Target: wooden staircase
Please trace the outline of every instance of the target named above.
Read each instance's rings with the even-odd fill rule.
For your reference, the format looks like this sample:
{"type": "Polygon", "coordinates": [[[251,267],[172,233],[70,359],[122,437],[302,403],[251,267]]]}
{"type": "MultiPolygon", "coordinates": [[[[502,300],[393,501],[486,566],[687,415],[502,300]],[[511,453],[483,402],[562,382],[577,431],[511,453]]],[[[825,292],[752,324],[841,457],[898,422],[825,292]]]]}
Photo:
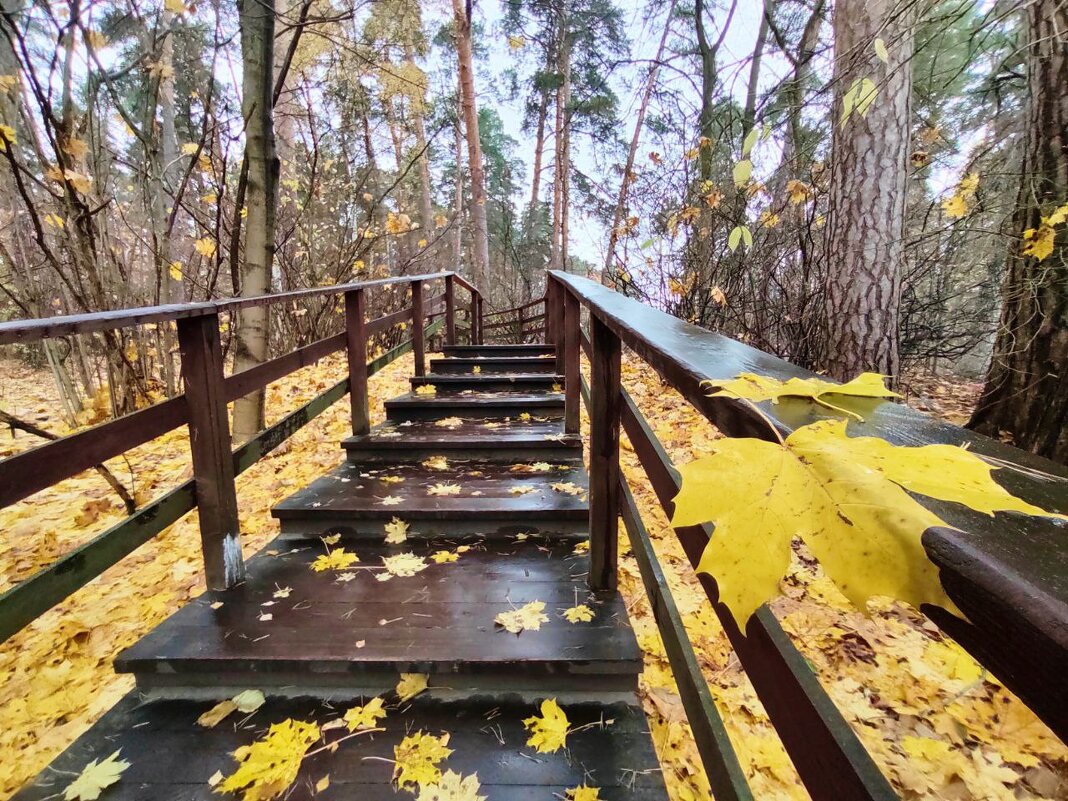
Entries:
{"type": "Polygon", "coordinates": [[[391,783],[393,748],[407,733],[450,731],[453,753],[441,767],[465,774],[477,773],[487,799],[552,799],[581,784],[601,788],[601,799],[658,799],[667,798],[645,718],[635,694],[643,659],[617,591],[590,592],[587,583],[588,482],[579,435],[563,432],[564,395],[552,345],[448,346],[426,376],[413,378],[411,393],[386,402],[387,422],[343,443],[347,461],[274,507],[282,535],[247,563],[247,580],[231,590],[207,592],[178,611],[115,660],[116,671],[134,675],[138,687],[15,798],[28,801],[57,793],[89,760],[106,757],[118,748],[132,767],[101,799],[215,799],[207,781],[217,771],[230,774],[236,765],[230,754],[285,718],[330,722],[367,697],[383,695],[390,707],[381,733],[355,739],[306,760],[287,799],[412,798],[391,783]],[[545,698],[557,698],[574,729],[562,750],[544,755],[527,746],[523,722],[545,698]],[[195,719],[217,701],[250,688],[262,688],[268,700],[258,711],[206,730],[195,719]],[[548,621],[516,635],[495,624],[496,616],[534,601],[543,601],[548,621]],[[430,690],[400,704],[394,690],[403,673],[427,674],[430,690]],[[316,572],[316,559],[339,547],[357,556],[358,563],[316,572]],[[568,623],[562,612],[583,603],[595,612],[591,622],[568,623]],[[388,545],[386,526],[407,525],[405,541],[388,545]],[[386,569],[392,557],[410,554],[407,566],[386,569]],[[315,784],[328,774],[330,787],[316,793],[315,784]]]}

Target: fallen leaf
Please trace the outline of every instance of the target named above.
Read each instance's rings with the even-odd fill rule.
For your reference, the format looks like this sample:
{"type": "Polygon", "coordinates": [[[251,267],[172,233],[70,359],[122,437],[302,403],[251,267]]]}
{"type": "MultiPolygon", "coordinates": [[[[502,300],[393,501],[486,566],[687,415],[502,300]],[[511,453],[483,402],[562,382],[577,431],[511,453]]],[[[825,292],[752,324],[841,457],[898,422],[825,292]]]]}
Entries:
{"type": "Polygon", "coordinates": [[[445,772],[437,782],[422,787],[416,801],[485,801],[485,796],[479,795],[480,783],[475,773],[464,777],[450,770],[445,772]]]}
{"type": "Polygon", "coordinates": [[[593,610],[587,605],[583,604],[574,606],[565,610],[562,614],[570,623],[588,622],[593,620],[594,615],[593,610]]]}
{"type": "Polygon", "coordinates": [[[540,630],[541,624],[550,620],[544,613],[545,603],[541,601],[532,601],[512,611],[499,613],[495,618],[496,623],[512,633],[518,634],[525,630],[540,630]]]}
{"type": "Polygon", "coordinates": [[[401,544],[406,541],[409,529],[409,525],[398,517],[394,517],[390,522],[385,525],[385,534],[386,532],[385,542],[392,545],[401,544]]]}
{"type": "Polygon", "coordinates": [[[236,771],[224,780],[217,792],[242,792],[244,801],[268,801],[284,793],[295,781],[304,755],[320,736],[318,724],[287,719],[279,723],[272,724],[265,736],[249,745],[240,747],[233,752],[233,756],[240,764],[236,771]]]}
{"type": "Polygon", "coordinates": [[[540,707],[541,715],[529,717],[523,721],[524,726],[532,733],[526,744],[542,753],[552,753],[565,746],[566,736],[568,732],[569,722],[564,712],[555,699],[544,699],[540,707]]]}
{"type": "Polygon", "coordinates": [[[94,760],[87,764],[75,779],[65,790],[63,796],[66,801],[94,801],[99,798],[103,790],[119,781],[123,773],[131,764],[118,758],[121,749],[116,751],[104,760],[94,760]]]}
{"type": "Polygon", "coordinates": [[[428,676],[424,674],[408,673],[402,673],[396,688],[400,703],[412,698],[426,690],[428,686],[428,676]]]}
{"type": "Polygon", "coordinates": [[[349,731],[355,731],[376,728],[378,720],[386,717],[383,699],[377,696],[366,704],[350,708],[344,715],[344,720],[348,727],[349,731]]]}
{"type": "Polygon", "coordinates": [[[394,749],[395,764],[394,777],[400,789],[404,789],[410,785],[426,786],[438,782],[443,776],[437,764],[447,758],[453,751],[447,747],[449,739],[449,733],[436,736],[419,731],[414,734],[405,737],[394,749]]]}

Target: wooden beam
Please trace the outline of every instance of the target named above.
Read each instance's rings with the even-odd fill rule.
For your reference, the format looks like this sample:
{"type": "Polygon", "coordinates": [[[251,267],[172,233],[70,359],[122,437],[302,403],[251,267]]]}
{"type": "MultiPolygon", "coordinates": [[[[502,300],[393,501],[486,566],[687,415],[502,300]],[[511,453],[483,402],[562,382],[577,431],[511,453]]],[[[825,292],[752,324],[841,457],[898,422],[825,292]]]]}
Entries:
{"type": "Polygon", "coordinates": [[[450,275],[445,278],[446,285],[445,296],[445,342],[447,346],[454,346],[456,342],[455,309],[455,285],[454,276],[450,275]]]}
{"type": "Polygon", "coordinates": [[[366,299],[364,289],[358,289],[345,294],[346,340],[347,344],[347,362],[349,375],[351,426],[354,435],[366,434],[370,429],[370,419],[368,403],[366,362],[367,354],[366,299]]]}
{"type": "Polygon", "coordinates": [[[424,376],[426,372],[424,325],[425,316],[424,311],[423,286],[422,281],[416,281],[411,284],[412,302],[412,322],[414,369],[414,375],[419,376],[424,376]]]}
{"type": "Polygon", "coordinates": [[[189,409],[189,433],[206,580],[209,589],[228,589],[243,580],[245,571],[241,552],[238,513],[223,372],[223,360],[219,336],[219,320],[216,314],[178,320],[178,335],[186,397],[189,409]]]}
{"type": "Polygon", "coordinates": [[[619,493],[619,459],[621,342],[618,337],[604,324],[595,318],[591,320],[592,357],[591,362],[590,455],[589,507],[590,511],[590,565],[589,584],[593,590],[615,590],[617,583],[619,493]]]}
{"type": "Polygon", "coordinates": [[[563,328],[563,344],[558,349],[558,365],[562,354],[565,395],[565,433],[578,433],[580,428],[580,386],[581,382],[580,365],[581,352],[580,347],[580,303],[567,289],[560,288],[564,303],[563,328]]]}

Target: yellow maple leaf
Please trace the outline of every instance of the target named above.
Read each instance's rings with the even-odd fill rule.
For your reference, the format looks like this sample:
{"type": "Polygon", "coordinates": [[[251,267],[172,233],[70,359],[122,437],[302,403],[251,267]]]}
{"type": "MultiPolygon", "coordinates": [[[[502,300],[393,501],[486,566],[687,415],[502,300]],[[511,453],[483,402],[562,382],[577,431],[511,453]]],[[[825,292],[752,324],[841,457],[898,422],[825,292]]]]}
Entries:
{"type": "Polygon", "coordinates": [[[379,502],[383,505],[390,506],[400,505],[404,500],[400,496],[388,495],[381,498],[379,502]]]}
{"type": "Polygon", "coordinates": [[[545,603],[541,601],[532,601],[516,609],[506,612],[499,613],[495,618],[496,623],[512,633],[518,634],[525,630],[540,630],[541,624],[550,620],[544,613],[545,603]]]}
{"type": "Polygon", "coordinates": [[[67,139],[62,148],[68,155],[77,160],[83,159],[88,152],[89,146],[85,141],[74,137],[67,139]]]}
{"type": "Polygon", "coordinates": [[[171,278],[175,281],[182,281],[182,263],[179,261],[174,261],[169,265],[168,272],[171,278]]]}
{"type": "Polygon", "coordinates": [[[527,745],[542,753],[552,753],[565,746],[566,737],[570,723],[555,699],[545,699],[540,705],[541,717],[536,715],[523,720],[524,727],[530,731],[531,735],[527,741],[527,745]]]}
{"type": "Polygon", "coordinates": [[[793,179],[787,182],[786,189],[789,202],[793,205],[799,205],[806,202],[812,196],[812,190],[808,185],[798,179],[793,179]]]}
{"type": "Polygon", "coordinates": [[[321,737],[317,723],[288,719],[272,725],[265,736],[249,745],[234,750],[233,756],[241,764],[237,769],[213,790],[221,793],[242,792],[244,801],[268,801],[284,793],[295,780],[305,753],[321,737]]]}
{"type": "Polygon", "coordinates": [[[480,783],[476,773],[465,777],[451,770],[445,772],[437,782],[422,787],[416,801],[485,801],[485,796],[479,795],[480,783]]]}
{"type": "Polygon", "coordinates": [[[216,249],[216,243],[211,237],[204,237],[194,241],[194,247],[197,253],[206,258],[214,256],[216,249]]]}
{"type": "Polygon", "coordinates": [[[383,557],[383,565],[391,576],[404,577],[410,577],[423,570],[428,566],[423,558],[417,556],[412,553],[404,553],[387,557],[383,557]]]}
{"type": "Polygon", "coordinates": [[[330,550],[327,554],[319,555],[311,566],[313,571],[318,572],[324,572],[330,570],[337,570],[344,569],[360,561],[358,557],[355,553],[347,552],[343,547],[330,550]]]}
{"type": "Polygon", "coordinates": [[[188,9],[181,0],[164,0],[164,7],[169,13],[180,14],[185,13],[188,9]]]}
{"type": "Polygon", "coordinates": [[[458,555],[457,553],[445,550],[440,550],[433,553],[430,558],[437,564],[452,563],[458,561],[458,555]]]}
{"type": "Polygon", "coordinates": [[[414,734],[405,737],[394,749],[395,764],[394,777],[399,788],[403,789],[410,785],[426,786],[437,783],[443,776],[438,764],[453,752],[447,746],[450,735],[446,733],[436,736],[419,731],[414,734]]]}
{"type": "Polygon", "coordinates": [[[349,731],[355,731],[376,728],[378,720],[386,717],[383,699],[377,696],[363,706],[354,706],[345,712],[344,720],[348,727],[349,731]]]}
{"type": "Polygon", "coordinates": [[[409,525],[398,517],[394,517],[390,522],[385,525],[385,542],[388,544],[402,544],[407,538],[407,534],[409,529],[409,525]]]}
{"type": "Polygon", "coordinates": [[[449,464],[447,458],[443,456],[432,456],[422,462],[423,466],[429,469],[441,471],[447,470],[449,468],[449,464]]]}
{"type": "Polygon", "coordinates": [[[187,142],[182,144],[181,149],[182,154],[187,155],[192,155],[197,154],[200,149],[198,142],[187,142]]]}
{"type": "Polygon", "coordinates": [[[1043,511],[1009,494],[989,477],[992,467],[967,450],[946,444],[903,448],[875,438],[847,437],[845,420],[826,420],[796,429],[782,444],[747,438],[730,438],[716,441],[713,453],[680,467],[683,487],[675,499],[674,527],[713,522],[717,529],[705,549],[697,571],[715,575],[724,602],[742,625],[759,606],[777,595],[789,565],[792,539],[799,536],[814,553],[829,577],[852,603],[862,610],[871,596],[889,596],[919,606],[925,602],[955,609],[939,582],[937,568],[929,561],[920,539],[929,527],[947,524],[912,498],[906,490],[942,500],[962,503],[985,513],[1006,510],[1045,515],[1043,511]]]}
{"type": "Polygon", "coordinates": [[[425,674],[411,673],[402,673],[400,680],[395,688],[401,703],[412,698],[426,690],[428,686],[428,676],[425,674]]]}
{"type": "Polygon", "coordinates": [[[784,382],[779,380],[751,373],[741,373],[735,379],[706,381],[706,385],[719,391],[712,393],[712,397],[722,396],[748,399],[753,402],[770,401],[777,404],[782,398],[791,397],[808,398],[832,410],[860,419],[856,413],[830,403],[826,396],[836,395],[865,398],[888,398],[901,396],[885,387],[883,376],[875,373],[864,373],[843,385],[815,378],[810,379],[792,378],[784,382]]]}
{"type": "Polygon", "coordinates": [[[1023,233],[1024,246],[1022,250],[1023,255],[1033,257],[1040,261],[1046,259],[1054,251],[1055,235],[1055,229],[1048,225],[1042,225],[1037,229],[1028,229],[1023,233]]]}
{"type": "Polygon", "coordinates": [[[566,792],[568,801],[600,801],[599,788],[583,785],[579,787],[566,789],[566,792]]]}
{"type": "Polygon", "coordinates": [[[428,488],[427,494],[431,496],[456,496],[460,494],[461,490],[461,485],[445,482],[435,484],[428,488]]]}
{"type": "Polygon", "coordinates": [[[588,622],[593,620],[594,614],[593,610],[587,604],[580,604],[567,609],[561,614],[571,623],[588,622]]]}
{"type": "Polygon", "coordinates": [[[582,495],[586,490],[572,482],[554,482],[550,485],[554,491],[574,496],[582,495]]]}
{"type": "Polygon", "coordinates": [[[99,798],[103,790],[119,781],[123,772],[129,767],[130,763],[117,759],[121,751],[117,750],[104,760],[94,760],[87,764],[81,772],[65,790],[63,794],[64,801],[94,801],[99,798]]]}
{"type": "Polygon", "coordinates": [[[969,206],[967,200],[960,194],[958,193],[943,201],[942,206],[944,212],[949,218],[958,219],[964,217],[969,213],[969,206]]]}
{"type": "Polygon", "coordinates": [[[435,426],[452,429],[461,427],[463,424],[463,419],[458,417],[448,417],[435,421],[435,426]]]}
{"type": "Polygon", "coordinates": [[[425,384],[418,386],[415,390],[415,394],[418,396],[432,396],[436,395],[436,387],[432,384],[425,384]]]}

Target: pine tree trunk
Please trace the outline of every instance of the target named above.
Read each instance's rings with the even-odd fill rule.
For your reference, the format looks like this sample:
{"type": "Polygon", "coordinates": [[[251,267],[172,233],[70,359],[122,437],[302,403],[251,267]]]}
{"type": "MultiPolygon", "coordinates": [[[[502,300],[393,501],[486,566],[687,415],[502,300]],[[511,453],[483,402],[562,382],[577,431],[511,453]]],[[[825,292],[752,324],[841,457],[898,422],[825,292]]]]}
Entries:
{"type": "Polygon", "coordinates": [[[568,126],[568,107],[570,95],[571,43],[569,28],[567,4],[565,0],[560,13],[556,70],[561,80],[556,94],[554,136],[554,173],[550,265],[551,269],[560,270],[566,269],[567,230],[566,215],[569,169],[568,126]]]}
{"type": "Polygon", "coordinates": [[[1025,230],[1040,228],[1042,216],[1068,202],[1068,9],[1061,0],[1037,0],[1027,6],[1029,108],[1026,123],[1026,139],[1017,204],[1011,224],[1014,244],[1008,259],[1008,271],[1003,288],[1003,306],[997,339],[983,394],[969,426],[989,436],[1009,432],[1017,446],[1068,464],[1068,231],[1064,225],[1056,226],[1053,252],[1042,260],[1022,254],[1019,237],[1025,230]]]}
{"type": "Polygon", "coordinates": [[[471,34],[470,3],[465,7],[464,0],[453,0],[462,110],[465,124],[471,189],[471,205],[469,210],[473,231],[473,283],[484,290],[484,280],[489,263],[487,200],[474,80],[471,34]]]}
{"type": "Polygon", "coordinates": [[[834,9],[835,64],[835,94],[830,189],[824,257],[828,266],[825,315],[827,340],[823,364],[833,377],[846,380],[867,369],[895,377],[899,370],[898,328],[909,139],[912,41],[911,16],[892,0],[841,0],[834,9]],[[880,88],[865,117],[855,110],[842,125],[843,96],[856,80],[870,79],[880,88]],[[875,54],[873,42],[881,36],[889,49],[889,64],[884,65],[875,54]]]}
{"type": "MultiPolygon", "coordinates": [[[[241,272],[241,296],[250,297],[270,292],[275,236],[279,168],[273,128],[274,40],[275,17],[273,0],[240,0],[239,6],[243,68],[242,112],[245,122],[245,153],[248,166],[248,179],[245,203],[247,209],[244,263],[241,272]]],[[[261,306],[242,310],[235,336],[234,372],[238,372],[262,363],[268,356],[269,332],[268,307],[261,306]]],[[[245,442],[265,427],[264,391],[260,390],[234,402],[233,437],[235,442],[245,442]]]]}
{"type": "Polygon", "coordinates": [[[539,200],[541,181],[541,174],[543,167],[543,158],[545,135],[545,128],[547,119],[549,99],[547,90],[543,89],[541,93],[536,130],[533,167],[531,193],[528,208],[528,213],[532,220],[539,200]]]}

